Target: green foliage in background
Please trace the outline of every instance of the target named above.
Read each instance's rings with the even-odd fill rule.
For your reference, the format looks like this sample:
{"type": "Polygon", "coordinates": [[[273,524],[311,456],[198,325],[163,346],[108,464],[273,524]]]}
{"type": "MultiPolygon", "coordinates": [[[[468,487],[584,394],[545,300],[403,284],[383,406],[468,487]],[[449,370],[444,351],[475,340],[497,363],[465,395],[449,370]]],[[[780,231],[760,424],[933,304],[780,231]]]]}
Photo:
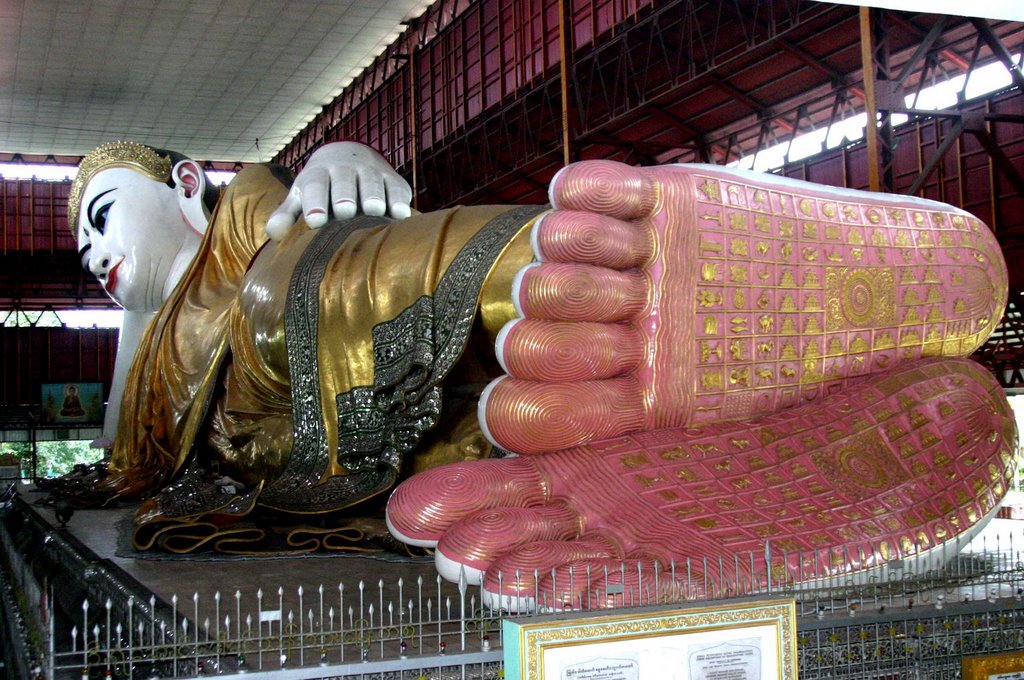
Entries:
{"type": "MultiPolygon", "coordinates": [[[[103,457],[103,449],[90,449],[88,441],[45,441],[36,443],[38,459],[38,473],[40,477],[54,477],[70,472],[76,464],[96,462],[103,457]]],[[[0,461],[7,455],[16,455],[20,462],[22,477],[32,478],[32,463],[31,444],[27,442],[2,442],[0,446],[0,461]]]]}

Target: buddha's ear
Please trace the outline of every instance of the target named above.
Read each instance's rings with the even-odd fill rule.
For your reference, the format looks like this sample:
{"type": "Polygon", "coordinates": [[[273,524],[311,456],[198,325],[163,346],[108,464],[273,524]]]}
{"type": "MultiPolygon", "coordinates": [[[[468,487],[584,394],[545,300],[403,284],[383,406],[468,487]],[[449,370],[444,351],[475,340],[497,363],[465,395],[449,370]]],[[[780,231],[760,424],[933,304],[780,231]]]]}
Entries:
{"type": "Polygon", "coordinates": [[[183,215],[192,229],[200,234],[204,234],[209,223],[210,215],[204,201],[207,179],[205,174],[196,162],[189,160],[181,160],[171,170],[171,177],[177,193],[179,205],[183,215]]]}

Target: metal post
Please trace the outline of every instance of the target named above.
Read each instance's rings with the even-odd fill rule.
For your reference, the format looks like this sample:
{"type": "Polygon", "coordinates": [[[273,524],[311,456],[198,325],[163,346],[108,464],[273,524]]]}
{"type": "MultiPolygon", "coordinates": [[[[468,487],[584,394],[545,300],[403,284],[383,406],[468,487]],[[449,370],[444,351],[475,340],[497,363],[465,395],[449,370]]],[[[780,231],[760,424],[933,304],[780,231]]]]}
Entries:
{"type": "Polygon", "coordinates": [[[878,133],[876,123],[877,110],[876,105],[874,64],[872,46],[871,11],[869,7],[861,6],[860,11],[861,52],[863,75],[865,88],[866,120],[865,131],[867,150],[869,189],[876,192],[881,190],[879,171],[878,133]]]}
{"type": "Polygon", "coordinates": [[[418,81],[417,76],[417,54],[418,46],[416,38],[417,30],[411,32],[409,52],[409,96],[410,100],[409,113],[409,130],[412,176],[411,180],[412,190],[412,208],[419,210],[418,202],[420,150],[420,135],[417,96],[418,81]]]}
{"type": "Polygon", "coordinates": [[[560,75],[563,163],[567,165],[574,160],[575,155],[572,145],[571,122],[573,107],[570,102],[569,87],[569,79],[572,66],[572,24],[571,17],[572,5],[564,0],[558,1],[559,20],[560,75]]]}

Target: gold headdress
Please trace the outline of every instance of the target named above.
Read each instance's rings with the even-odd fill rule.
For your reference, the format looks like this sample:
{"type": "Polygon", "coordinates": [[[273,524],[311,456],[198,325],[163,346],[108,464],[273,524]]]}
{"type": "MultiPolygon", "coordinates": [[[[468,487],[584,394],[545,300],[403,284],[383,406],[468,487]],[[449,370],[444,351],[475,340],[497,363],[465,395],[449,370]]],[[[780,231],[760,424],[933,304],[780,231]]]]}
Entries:
{"type": "Polygon", "coordinates": [[[68,202],[68,219],[69,227],[73,235],[77,236],[78,222],[83,191],[88,182],[100,171],[112,168],[127,168],[135,170],[156,181],[165,182],[169,180],[173,161],[168,157],[160,155],[150,147],[132,141],[117,141],[100,146],[84,157],[79,166],[77,175],[71,186],[68,202]]]}

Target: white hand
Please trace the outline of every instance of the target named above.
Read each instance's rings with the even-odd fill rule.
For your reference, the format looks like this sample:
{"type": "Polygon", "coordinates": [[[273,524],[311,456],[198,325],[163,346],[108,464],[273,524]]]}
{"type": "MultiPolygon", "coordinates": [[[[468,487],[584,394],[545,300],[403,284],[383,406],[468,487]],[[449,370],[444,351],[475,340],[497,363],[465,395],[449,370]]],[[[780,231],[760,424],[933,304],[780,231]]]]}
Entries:
{"type": "Polygon", "coordinates": [[[411,187],[387,162],[379,153],[362,144],[351,142],[339,142],[326,145],[314,152],[294,182],[284,202],[268,219],[266,230],[271,239],[279,241],[285,236],[301,213],[309,227],[318,228],[327,223],[330,218],[349,219],[359,212],[369,215],[387,215],[396,219],[403,219],[411,214],[410,206],[412,195],[411,187]]]}

